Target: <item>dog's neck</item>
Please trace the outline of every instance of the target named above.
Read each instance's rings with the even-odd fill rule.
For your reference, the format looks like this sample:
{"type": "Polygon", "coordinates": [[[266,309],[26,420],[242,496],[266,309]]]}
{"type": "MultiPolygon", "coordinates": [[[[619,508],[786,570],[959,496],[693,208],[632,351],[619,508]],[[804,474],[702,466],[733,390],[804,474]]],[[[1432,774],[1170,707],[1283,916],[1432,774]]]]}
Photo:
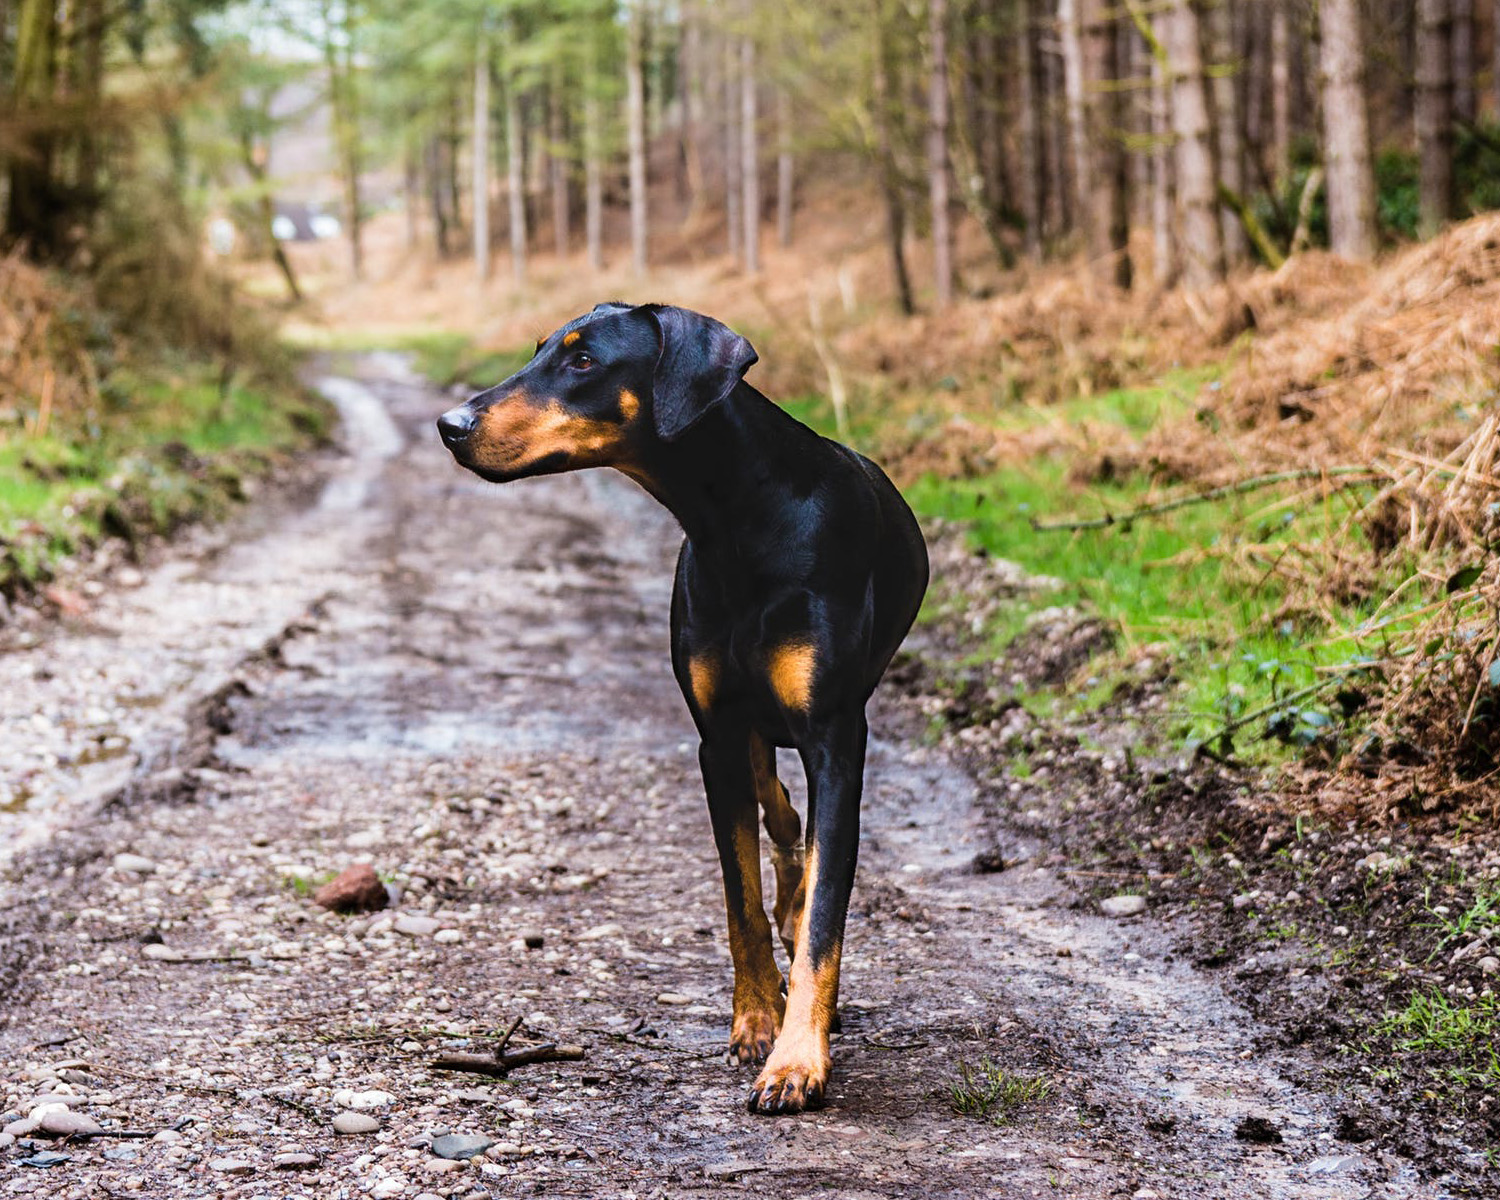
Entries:
{"type": "Polygon", "coordinates": [[[695,549],[716,556],[738,557],[746,530],[761,528],[781,510],[786,490],[798,486],[795,472],[789,469],[788,453],[802,443],[822,440],[744,382],[674,442],[653,441],[625,471],[674,514],[695,549]]]}

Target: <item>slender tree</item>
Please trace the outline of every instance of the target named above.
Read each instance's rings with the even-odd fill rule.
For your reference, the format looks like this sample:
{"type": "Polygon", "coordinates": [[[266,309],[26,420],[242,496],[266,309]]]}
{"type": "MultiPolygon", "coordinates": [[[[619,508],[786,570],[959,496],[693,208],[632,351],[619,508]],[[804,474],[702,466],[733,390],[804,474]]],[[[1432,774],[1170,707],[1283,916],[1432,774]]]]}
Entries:
{"type": "Polygon", "coordinates": [[[794,164],[791,101],[786,86],[777,88],[775,104],[777,135],[777,228],[778,244],[784,248],[792,245],[794,193],[794,164]]]}
{"type": "Polygon", "coordinates": [[[482,284],[489,280],[491,265],[489,190],[489,152],[491,139],[490,86],[491,63],[488,36],[482,30],[476,44],[474,71],[474,104],[471,153],[473,208],[473,250],[478,281],[482,284]]]}
{"type": "Polygon", "coordinates": [[[754,37],[747,32],[740,40],[741,141],[744,232],[744,260],[747,271],[754,274],[760,270],[760,226],[761,211],[758,134],[758,87],[754,37]]]}
{"type": "Polygon", "coordinates": [[[644,0],[629,0],[626,64],[626,102],[632,265],[637,276],[644,275],[647,269],[648,227],[646,159],[646,119],[644,74],[645,34],[644,0]]]}
{"type": "MultiPolygon", "coordinates": [[[[1241,201],[1244,194],[1243,146],[1241,131],[1241,112],[1237,90],[1237,77],[1240,72],[1233,35],[1233,25],[1229,0],[1208,0],[1205,13],[1212,65],[1210,73],[1216,147],[1216,164],[1219,186],[1241,201]]],[[[1241,262],[1248,255],[1248,241],[1235,209],[1228,204],[1219,207],[1225,256],[1229,263],[1241,262]]]]}
{"type": "MultiPolygon", "coordinates": [[[[1453,85],[1452,105],[1454,116],[1465,122],[1473,122],[1476,116],[1475,72],[1474,51],[1475,23],[1474,0],[1452,0],[1451,61],[1453,85]]],[[[1491,35],[1500,40],[1500,29],[1491,35]]]]}
{"type": "Polygon", "coordinates": [[[516,68],[513,55],[507,55],[507,63],[505,104],[506,178],[509,236],[513,278],[517,284],[524,283],[527,272],[528,236],[525,189],[525,175],[521,85],[519,72],[516,68]]]}
{"type": "Polygon", "coordinates": [[[1166,47],[1172,77],[1172,116],[1176,146],[1175,169],[1176,197],[1183,281],[1191,288],[1202,289],[1223,278],[1224,260],[1209,105],[1201,54],[1202,42],[1198,10],[1193,0],[1173,0],[1173,6],[1166,16],[1166,47]]]}
{"type": "Polygon", "coordinates": [[[1271,171],[1273,180],[1279,187],[1290,175],[1291,119],[1291,48],[1289,6],[1290,0],[1271,0],[1270,53],[1270,96],[1272,112],[1271,151],[1271,171]]]}
{"type": "Polygon", "coordinates": [[[1450,36],[1451,14],[1448,0],[1417,0],[1415,121],[1419,163],[1420,233],[1426,238],[1438,231],[1452,216],[1453,200],[1452,154],[1453,148],[1452,126],[1454,106],[1450,36]]]}
{"type": "Polygon", "coordinates": [[[927,154],[932,233],[935,301],[939,308],[948,306],[953,299],[954,283],[953,238],[949,208],[949,98],[947,38],[948,0],[929,0],[929,91],[927,154]]]}
{"type": "Polygon", "coordinates": [[[1040,259],[1042,250],[1043,210],[1042,183],[1042,157],[1034,27],[1031,12],[1032,0],[1019,0],[1019,27],[1017,41],[1017,69],[1020,200],[1025,228],[1024,235],[1027,254],[1034,260],[1040,259]]]}
{"type": "Polygon", "coordinates": [[[1364,46],[1359,0],[1322,0],[1319,11],[1321,28],[1320,51],[1324,139],[1330,245],[1334,252],[1353,259],[1369,259],[1375,252],[1375,195],[1367,105],[1364,89],[1364,46]]]}

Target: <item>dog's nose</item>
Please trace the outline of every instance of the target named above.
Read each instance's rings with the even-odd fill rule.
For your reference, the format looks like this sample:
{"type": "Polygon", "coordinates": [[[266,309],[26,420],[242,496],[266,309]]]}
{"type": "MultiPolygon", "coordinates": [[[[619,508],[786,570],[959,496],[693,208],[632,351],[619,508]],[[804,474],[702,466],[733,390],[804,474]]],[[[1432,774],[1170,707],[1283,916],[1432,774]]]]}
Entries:
{"type": "Polygon", "coordinates": [[[442,415],[437,422],[439,433],[445,445],[452,447],[465,441],[472,432],[476,422],[475,415],[469,407],[465,405],[450,410],[442,415]]]}

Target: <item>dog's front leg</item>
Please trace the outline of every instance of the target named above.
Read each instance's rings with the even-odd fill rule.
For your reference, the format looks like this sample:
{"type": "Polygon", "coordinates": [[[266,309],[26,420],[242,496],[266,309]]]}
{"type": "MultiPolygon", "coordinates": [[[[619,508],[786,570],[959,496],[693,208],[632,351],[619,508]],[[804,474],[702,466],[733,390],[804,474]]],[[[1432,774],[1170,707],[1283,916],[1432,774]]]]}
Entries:
{"type": "Polygon", "coordinates": [[[860,711],[837,715],[812,728],[799,746],[809,783],[808,842],[804,882],[806,898],[798,923],[785,1017],[773,1051],[755,1083],[747,1104],[751,1111],[772,1114],[798,1112],[821,1103],[831,1064],[829,1033],[837,1007],[842,940],[857,858],[860,801],[867,730],[864,714],[860,711]]]}
{"type": "Polygon", "coordinates": [[[723,876],[730,947],[734,965],[733,1021],[728,1055],[742,1064],[763,1061],[770,1051],[780,1025],[785,1003],[781,993],[782,977],[774,962],[771,928],[763,906],[757,805],[751,766],[749,733],[708,729],[700,748],[700,759],[715,840],[723,876]]]}

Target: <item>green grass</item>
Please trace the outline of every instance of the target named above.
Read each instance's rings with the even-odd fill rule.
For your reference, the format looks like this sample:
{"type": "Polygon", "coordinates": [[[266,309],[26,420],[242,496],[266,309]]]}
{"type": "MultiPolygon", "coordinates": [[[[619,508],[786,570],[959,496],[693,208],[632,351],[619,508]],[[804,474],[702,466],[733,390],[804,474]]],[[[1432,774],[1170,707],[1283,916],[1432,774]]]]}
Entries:
{"type": "Polygon", "coordinates": [[[1014,1121],[1021,1110],[1027,1106],[1044,1100],[1053,1090],[1053,1083],[1044,1077],[1021,1074],[1010,1071],[985,1056],[976,1064],[960,1062],[958,1076],[949,1083],[950,1104],[956,1114],[984,1119],[998,1126],[1014,1121]]]}
{"type": "Polygon", "coordinates": [[[173,528],[187,520],[219,514],[245,495],[247,479],[264,473],[279,455],[301,449],[328,435],[333,415],[325,404],[290,387],[265,387],[233,382],[222,394],[216,369],[174,361],[148,373],[116,372],[104,381],[98,410],[71,419],[62,415],[43,436],[33,436],[18,426],[0,429],[0,590],[20,590],[48,578],[56,561],[110,534],[134,539],[173,528]]]}
{"type": "MultiPolygon", "coordinates": [[[[1335,736],[1344,715],[1332,686],[1302,700],[1295,693],[1359,667],[1373,647],[1363,627],[1400,579],[1398,563],[1372,585],[1369,600],[1309,611],[1277,570],[1281,561],[1297,562],[1300,546],[1363,535],[1344,526],[1355,492],[1343,492],[1319,503],[1282,504],[1297,485],[1227,497],[1095,530],[1038,532],[1031,521],[1116,516],[1180,493],[1135,474],[1084,488],[1070,482],[1067,461],[1049,457],[965,480],[927,475],[904,490],[918,516],[961,523],[974,547],[1057,581],[1059,587],[1001,606],[986,628],[979,658],[999,655],[1026,629],[1028,616],[1042,607],[1075,606],[1104,618],[1118,633],[1119,651],[1094,665],[1089,678],[1067,699],[1076,708],[1087,711],[1110,701],[1122,679],[1116,668],[1147,646],[1171,659],[1180,688],[1164,733],[1187,746],[1211,743],[1253,759],[1270,760],[1335,736]],[[1228,723],[1269,707],[1270,721],[1249,725],[1231,748],[1218,736],[1228,723]]],[[[1042,407],[1014,406],[991,415],[992,426],[1017,431],[1062,420],[1073,426],[1107,425],[1137,434],[1189,411],[1199,389],[1214,382],[1222,367],[1172,371],[1153,383],[1042,407]]],[[[821,397],[802,397],[784,405],[792,414],[831,435],[832,410],[821,397]]],[[[889,430],[876,410],[854,414],[850,438],[857,446],[877,446],[889,430]]],[[[1421,606],[1424,594],[1414,589],[1379,615],[1384,622],[1421,606]]],[[[1351,705],[1357,701],[1358,669],[1343,692],[1351,705]]]]}
{"type": "Polygon", "coordinates": [[[1489,1088],[1500,1087],[1500,1057],[1495,1046],[1500,1034],[1500,999],[1486,995],[1469,1000],[1455,1000],[1435,990],[1413,994],[1404,1009],[1391,1014],[1374,1028],[1376,1034],[1390,1039],[1397,1051],[1441,1054],[1451,1061],[1447,1067],[1431,1068],[1435,1078],[1459,1086],[1477,1085],[1489,1088]]]}

